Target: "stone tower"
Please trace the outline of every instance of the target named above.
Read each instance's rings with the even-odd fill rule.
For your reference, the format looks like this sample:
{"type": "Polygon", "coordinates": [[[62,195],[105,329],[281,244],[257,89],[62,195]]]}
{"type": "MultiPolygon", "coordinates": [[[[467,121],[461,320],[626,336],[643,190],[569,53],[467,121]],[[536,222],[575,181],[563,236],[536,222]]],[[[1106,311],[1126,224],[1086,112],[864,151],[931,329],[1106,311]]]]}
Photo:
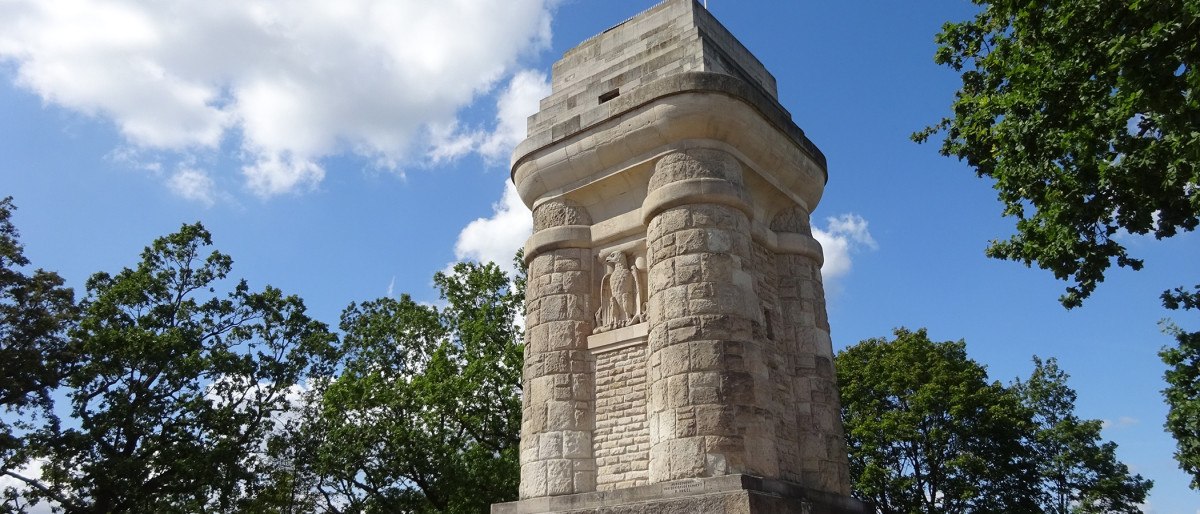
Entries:
{"type": "Polygon", "coordinates": [[[520,501],[492,506],[495,513],[588,512],[766,512],[857,513],[864,507],[849,497],[849,477],[820,271],[823,250],[811,235],[809,220],[827,180],[825,159],[778,101],[774,76],[695,0],[667,0],[568,51],[553,67],[552,93],[529,120],[529,136],[513,153],[512,178],[534,217],[534,232],[525,246],[528,274],[520,501]]]}

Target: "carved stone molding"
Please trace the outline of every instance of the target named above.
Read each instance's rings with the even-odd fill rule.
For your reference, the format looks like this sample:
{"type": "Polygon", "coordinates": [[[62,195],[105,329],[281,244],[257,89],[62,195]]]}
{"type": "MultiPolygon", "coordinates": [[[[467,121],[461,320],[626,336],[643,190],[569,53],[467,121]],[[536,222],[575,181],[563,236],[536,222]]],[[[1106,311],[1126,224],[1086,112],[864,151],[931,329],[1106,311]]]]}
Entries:
{"type": "Polygon", "coordinates": [[[771,222],[770,229],[778,233],[793,233],[812,236],[811,226],[809,213],[799,206],[794,206],[778,213],[771,222]]]}
{"type": "Polygon", "coordinates": [[[752,217],[753,210],[750,195],[743,183],[743,169],[741,163],[732,155],[724,151],[710,148],[691,148],[671,153],[659,159],[649,180],[648,193],[642,205],[642,217],[647,225],[653,217],[666,210],[683,205],[705,203],[720,204],[735,208],[752,217]]]}
{"type": "Polygon", "coordinates": [[[534,225],[533,230],[537,232],[547,228],[572,225],[591,225],[592,221],[585,208],[570,199],[557,199],[540,204],[533,209],[534,225]]]}
{"type": "Polygon", "coordinates": [[[736,185],[742,185],[743,181],[741,165],[736,158],[724,151],[706,148],[694,148],[668,154],[660,159],[655,167],[655,171],[649,182],[648,191],[653,191],[665,185],[683,180],[704,178],[725,180],[736,185]]]}

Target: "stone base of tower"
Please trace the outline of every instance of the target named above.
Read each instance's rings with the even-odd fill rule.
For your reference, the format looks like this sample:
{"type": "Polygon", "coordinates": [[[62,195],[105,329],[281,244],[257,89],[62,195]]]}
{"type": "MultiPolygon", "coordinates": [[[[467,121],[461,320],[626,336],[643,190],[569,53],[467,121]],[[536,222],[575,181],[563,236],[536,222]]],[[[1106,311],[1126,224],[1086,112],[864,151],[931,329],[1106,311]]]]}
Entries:
{"type": "Polygon", "coordinates": [[[865,514],[872,511],[860,500],[810,490],[793,483],[747,475],[728,475],[709,478],[679,480],[617,490],[535,498],[527,500],[492,505],[491,514],[689,514],[694,513],[733,514],[865,514]]]}

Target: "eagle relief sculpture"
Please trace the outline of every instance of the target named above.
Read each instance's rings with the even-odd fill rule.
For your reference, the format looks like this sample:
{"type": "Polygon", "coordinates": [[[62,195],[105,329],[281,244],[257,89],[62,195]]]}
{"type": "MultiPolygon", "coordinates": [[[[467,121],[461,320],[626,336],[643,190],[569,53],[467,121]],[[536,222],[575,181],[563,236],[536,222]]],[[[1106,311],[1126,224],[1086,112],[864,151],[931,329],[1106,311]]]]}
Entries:
{"type": "Polygon", "coordinates": [[[598,333],[639,323],[645,320],[644,306],[644,295],[639,277],[640,271],[635,264],[630,264],[625,253],[620,251],[613,251],[605,259],[607,272],[601,280],[600,297],[600,305],[595,315],[596,328],[593,333],[598,333]]]}

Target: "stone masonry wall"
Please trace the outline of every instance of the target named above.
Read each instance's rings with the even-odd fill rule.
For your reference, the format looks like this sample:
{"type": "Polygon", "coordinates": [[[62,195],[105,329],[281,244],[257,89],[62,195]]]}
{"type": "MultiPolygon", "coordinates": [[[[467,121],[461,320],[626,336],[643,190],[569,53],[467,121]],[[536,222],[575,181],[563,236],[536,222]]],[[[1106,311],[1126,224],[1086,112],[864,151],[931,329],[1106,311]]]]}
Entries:
{"type": "Polygon", "coordinates": [[[773,424],[769,421],[770,411],[764,406],[770,395],[769,373],[761,342],[754,339],[755,312],[745,307],[751,301],[733,281],[745,254],[749,244],[748,223],[743,212],[723,205],[699,204],[668,210],[654,219],[649,227],[651,251],[650,303],[651,467],[651,482],[739,473],[775,476],[773,424]]]}
{"type": "Polygon", "coordinates": [[[810,257],[802,255],[782,254],[777,256],[781,305],[785,319],[792,321],[785,328],[785,339],[795,344],[791,354],[793,385],[797,410],[794,423],[799,441],[799,477],[784,477],[814,489],[842,495],[849,495],[849,474],[835,373],[819,263],[810,257]]]}
{"type": "Polygon", "coordinates": [[[594,435],[595,454],[597,466],[597,490],[611,490],[648,484],[649,446],[649,435],[646,416],[646,357],[644,344],[596,353],[596,429],[594,435]]]}
{"type": "Polygon", "coordinates": [[[729,154],[716,150],[694,149],[661,158],[650,181],[650,190],[676,191],[682,194],[669,200],[677,206],[656,213],[648,224],[647,240],[649,251],[649,370],[650,475],[651,482],[742,473],[773,477],[777,474],[773,412],[770,407],[772,388],[763,342],[754,335],[762,330],[762,314],[754,290],[749,220],[743,210],[726,204],[705,202],[714,198],[710,195],[687,196],[690,191],[713,191],[707,184],[724,182],[734,204],[742,188],[740,164],[729,154]]]}
{"type": "Polygon", "coordinates": [[[521,499],[595,491],[596,469],[593,454],[592,432],[594,428],[594,364],[585,342],[592,329],[591,299],[592,256],[588,249],[565,248],[545,252],[530,259],[526,303],[527,344],[525,349],[524,390],[521,442],[521,499]]]}
{"type": "Polygon", "coordinates": [[[779,282],[776,254],[761,244],[752,243],[755,283],[763,312],[763,329],[755,336],[763,341],[764,350],[767,354],[767,362],[772,390],[768,406],[774,414],[777,456],[779,471],[779,478],[799,482],[801,461],[799,435],[795,413],[796,405],[794,388],[795,382],[795,355],[797,350],[788,330],[780,309],[779,282]]]}

